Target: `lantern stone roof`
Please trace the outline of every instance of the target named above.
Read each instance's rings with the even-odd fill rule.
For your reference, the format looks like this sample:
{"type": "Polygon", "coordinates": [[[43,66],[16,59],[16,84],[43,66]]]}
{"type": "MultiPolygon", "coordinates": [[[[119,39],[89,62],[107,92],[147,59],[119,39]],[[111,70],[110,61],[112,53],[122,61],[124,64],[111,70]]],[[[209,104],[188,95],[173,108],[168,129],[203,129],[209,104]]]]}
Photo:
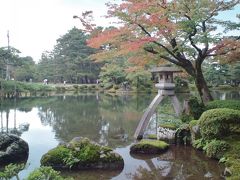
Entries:
{"type": "Polygon", "coordinates": [[[183,71],[175,67],[173,67],[162,66],[160,67],[155,67],[150,70],[151,73],[164,72],[181,72],[183,71]]]}

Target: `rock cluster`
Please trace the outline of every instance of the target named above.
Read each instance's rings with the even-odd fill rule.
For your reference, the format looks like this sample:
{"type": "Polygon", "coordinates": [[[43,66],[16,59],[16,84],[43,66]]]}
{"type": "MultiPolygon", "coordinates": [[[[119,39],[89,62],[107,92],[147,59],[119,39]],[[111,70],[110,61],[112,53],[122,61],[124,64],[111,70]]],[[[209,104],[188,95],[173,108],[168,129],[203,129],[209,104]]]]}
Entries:
{"type": "Polygon", "coordinates": [[[11,163],[15,163],[23,161],[25,161],[28,159],[29,149],[28,144],[23,140],[17,136],[12,134],[2,133],[0,135],[0,165],[3,165],[11,163]]]}

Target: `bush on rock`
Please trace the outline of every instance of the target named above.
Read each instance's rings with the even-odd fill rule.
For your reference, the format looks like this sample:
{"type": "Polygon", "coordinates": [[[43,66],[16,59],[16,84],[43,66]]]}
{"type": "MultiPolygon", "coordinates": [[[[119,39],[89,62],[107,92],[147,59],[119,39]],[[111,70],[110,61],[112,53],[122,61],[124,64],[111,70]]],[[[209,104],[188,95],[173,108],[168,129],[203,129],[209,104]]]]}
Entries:
{"type": "Polygon", "coordinates": [[[123,168],[124,164],[122,157],[116,153],[114,153],[112,149],[104,146],[100,146],[100,145],[86,138],[77,137],[73,139],[70,143],[64,145],[60,145],[55,148],[51,150],[42,157],[41,161],[41,165],[47,166],[51,166],[55,169],[119,169],[123,168]]]}

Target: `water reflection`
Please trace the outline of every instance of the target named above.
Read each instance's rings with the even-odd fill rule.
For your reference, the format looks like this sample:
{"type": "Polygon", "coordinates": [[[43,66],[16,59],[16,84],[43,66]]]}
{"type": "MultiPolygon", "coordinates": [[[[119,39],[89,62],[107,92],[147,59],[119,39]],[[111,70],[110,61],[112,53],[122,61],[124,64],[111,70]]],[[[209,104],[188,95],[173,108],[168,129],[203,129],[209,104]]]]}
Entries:
{"type": "Polygon", "coordinates": [[[172,145],[169,151],[160,155],[154,157],[148,156],[140,156],[132,155],[133,158],[141,160],[145,162],[140,164],[134,173],[126,174],[131,179],[182,179],[180,180],[189,179],[203,179],[207,176],[212,178],[210,179],[221,179],[222,177],[221,175],[222,169],[220,166],[216,166],[216,161],[210,159],[206,157],[202,153],[191,148],[192,147],[182,146],[180,147],[172,145]]]}
{"type": "MultiPolygon", "coordinates": [[[[132,156],[129,153],[129,146],[133,141],[133,134],[138,122],[144,111],[151,101],[154,95],[140,95],[131,96],[127,95],[119,96],[113,96],[95,93],[90,93],[73,96],[60,96],[36,98],[24,98],[16,101],[12,100],[4,101],[0,101],[1,123],[1,131],[7,131],[18,130],[20,136],[29,143],[30,152],[28,162],[30,166],[19,174],[21,178],[26,177],[28,173],[40,165],[40,160],[41,156],[60,142],[69,142],[73,137],[80,136],[87,137],[103,145],[107,145],[113,148],[123,156],[125,164],[124,168],[122,172],[91,171],[81,172],[80,176],[95,179],[107,179],[111,178],[116,179],[140,179],[149,178],[156,179],[156,177],[171,178],[192,177],[202,176],[208,172],[219,178],[220,172],[216,163],[205,158],[201,153],[196,152],[191,149],[177,148],[171,148],[171,150],[160,156],[147,158],[132,156]]],[[[231,95],[225,94],[225,98],[236,97],[235,95],[231,95]]],[[[80,174],[76,173],[72,175],[77,178],[80,174]]],[[[217,96],[223,95],[216,92],[217,96]]],[[[184,98],[179,97],[180,100],[184,98]]]]}
{"type": "Polygon", "coordinates": [[[240,99],[240,91],[213,91],[211,92],[214,98],[222,100],[233,99],[240,99]]]}

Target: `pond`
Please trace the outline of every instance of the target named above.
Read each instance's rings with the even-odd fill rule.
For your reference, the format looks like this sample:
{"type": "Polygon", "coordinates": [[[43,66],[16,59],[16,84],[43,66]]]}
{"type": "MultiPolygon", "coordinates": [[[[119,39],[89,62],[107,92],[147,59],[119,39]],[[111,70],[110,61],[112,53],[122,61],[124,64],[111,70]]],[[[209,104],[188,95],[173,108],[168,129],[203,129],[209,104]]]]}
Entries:
{"type": "MultiPolygon", "coordinates": [[[[73,95],[66,95],[36,98],[22,98],[18,100],[8,100],[1,102],[1,119],[0,130],[6,132],[6,131],[16,133],[29,144],[29,150],[28,167],[19,173],[21,180],[36,168],[40,166],[40,160],[43,154],[55,147],[61,142],[68,142],[74,137],[81,136],[86,137],[103,145],[107,145],[123,156],[125,165],[121,172],[115,171],[90,171],[72,172],[70,175],[76,179],[172,179],[203,179],[209,176],[209,175],[215,179],[221,179],[222,169],[215,160],[212,160],[204,156],[202,152],[196,151],[190,147],[178,146],[172,145],[169,151],[161,155],[155,156],[133,156],[129,154],[129,147],[134,142],[133,135],[138,122],[146,108],[152,100],[153,95],[126,95],[114,96],[97,93],[88,93],[73,95]]],[[[214,96],[237,99],[239,99],[239,92],[232,92],[231,95],[221,92],[214,92],[214,96]]]]}

